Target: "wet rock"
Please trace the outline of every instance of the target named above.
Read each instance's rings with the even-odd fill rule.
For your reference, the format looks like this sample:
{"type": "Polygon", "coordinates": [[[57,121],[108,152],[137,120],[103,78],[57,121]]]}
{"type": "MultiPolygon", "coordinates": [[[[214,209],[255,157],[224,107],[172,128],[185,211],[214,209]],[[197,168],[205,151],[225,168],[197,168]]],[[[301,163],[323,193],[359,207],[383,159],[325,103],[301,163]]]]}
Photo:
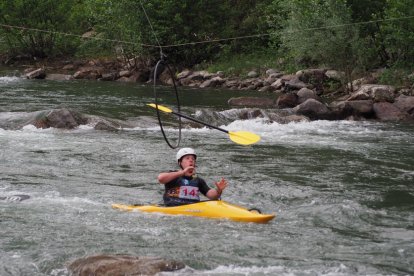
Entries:
{"type": "Polygon", "coordinates": [[[286,93],[288,94],[283,94],[278,97],[276,102],[276,106],[280,108],[290,108],[295,107],[298,103],[298,97],[296,94],[292,93],[286,93]]]}
{"type": "Polygon", "coordinates": [[[266,107],[273,106],[274,104],[274,100],[266,98],[252,97],[239,97],[237,98],[232,98],[228,100],[228,104],[232,106],[236,106],[253,107],[266,107]]]}
{"type": "Polygon", "coordinates": [[[95,130],[112,131],[118,131],[119,127],[120,126],[104,121],[99,121],[94,127],[95,130]]]}
{"type": "Polygon", "coordinates": [[[180,76],[186,76],[184,77],[177,78],[179,79],[179,84],[186,86],[198,87],[199,86],[206,80],[210,79],[210,78],[215,75],[205,71],[198,71],[188,74],[188,72],[184,73],[186,71],[184,71],[179,74],[183,74],[180,76]]]}
{"type": "Polygon", "coordinates": [[[220,77],[217,76],[217,77],[212,78],[205,81],[200,85],[200,88],[213,87],[219,86],[225,82],[225,80],[220,77]]]}
{"type": "Polygon", "coordinates": [[[240,85],[238,84],[240,84],[238,80],[226,80],[225,82],[225,86],[228,88],[236,87],[240,85]]]}
{"type": "Polygon", "coordinates": [[[308,122],[311,120],[307,117],[302,115],[288,115],[283,117],[284,121],[285,124],[294,122],[296,123],[299,122],[308,122]]]}
{"type": "Polygon", "coordinates": [[[377,83],[377,78],[371,75],[358,79],[354,80],[350,83],[347,84],[347,87],[351,89],[351,87],[353,91],[359,90],[361,88],[366,85],[373,85],[377,83]]]}
{"type": "Polygon", "coordinates": [[[411,115],[414,116],[414,96],[409,96],[401,95],[395,100],[394,105],[401,110],[401,111],[406,112],[411,115]]]}
{"type": "Polygon", "coordinates": [[[195,72],[194,72],[187,77],[186,78],[191,80],[194,81],[201,81],[205,80],[209,75],[210,77],[210,73],[209,73],[206,71],[197,71],[195,72]]]}
{"type": "Polygon", "coordinates": [[[272,83],[271,86],[272,88],[273,86],[273,89],[277,90],[281,89],[284,85],[284,80],[282,79],[278,79],[272,83]]]}
{"type": "Polygon", "coordinates": [[[311,120],[307,117],[302,115],[295,115],[297,114],[289,115],[284,115],[286,116],[279,114],[268,114],[269,121],[270,123],[275,122],[281,124],[285,124],[301,122],[308,122],[311,120]]]}
{"type": "Polygon", "coordinates": [[[252,109],[254,110],[247,109],[243,109],[245,110],[241,110],[238,116],[239,119],[245,120],[257,118],[261,117],[260,118],[264,117],[263,112],[259,109],[252,109]]]}
{"type": "Polygon", "coordinates": [[[46,79],[48,80],[61,81],[73,80],[73,76],[72,75],[60,74],[47,74],[45,78],[46,79]]]}
{"type": "Polygon", "coordinates": [[[91,66],[87,66],[89,67],[84,67],[80,68],[77,72],[74,73],[73,77],[76,79],[86,79],[95,80],[101,77],[103,69],[101,67],[91,66]]]}
{"type": "Polygon", "coordinates": [[[119,77],[118,73],[116,72],[110,72],[112,73],[108,73],[102,74],[102,78],[101,76],[100,80],[107,81],[113,81],[119,77]]]}
{"type": "Polygon", "coordinates": [[[299,90],[303,88],[307,88],[308,86],[309,85],[299,79],[300,78],[296,76],[290,80],[286,82],[285,83],[285,90],[290,91],[295,90],[299,90]]]}
{"type": "Polygon", "coordinates": [[[45,114],[43,113],[39,115],[31,122],[28,124],[32,124],[38,128],[51,128],[49,127],[64,129],[72,129],[82,124],[87,124],[87,118],[76,112],[65,108],[60,109],[54,109],[49,112],[45,114]]]}
{"type": "Polygon", "coordinates": [[[38,68],[38,69],[31,71],[26,74],[26,78],[29,79],[44,79],[46,77],[46,73],[44,69],[42,68],[38,68]]]}
{"type": "Polygon", "coordinates": [[[312,99],[319,100],[319,98],[313,90],[306,88],[301,88],[297,93],[298,98],[298,102],[299,104],[304,102],[309,99],[312,99]]]}
{"type": "Polygon", "coordinates": [[[348,99],[349,101],[354,100],[365,100],[370,99],[376,102],[381,102],[385,101],[389,102],[393,102],[394,100],[396,89],[392,86],[388,85],[368,84],[364,84],[355,92],[351,94],[351,95],[348,99]]]}
{"type": "Polygon", "coordinates": [[[326,70],[324,69],[305,69],[297,72],[296,71],[296,76],[302,81],[307,83],[318,82],[323,82],[324,79],[326,79],[326,74],[325,76],[326,70]]]}
{"type": "Polygon", "coordinates": [[[398,91],[398,94],[401,95],[410,96],[414,96],[414,86],[413,84],[413,89],[407,88],[403,88],[398,91]]]}
{"type": "Polygon", "coordinates": [[[383,101],[390,102],[394,102],[395,88],[394,88],[390,86],[376,86],[372,88],[372,97],[375,102],[385,102],[383,101]]]}
{"type": "Polygon", "coordinates": [[[349,101],[362,100],[367,100],[371,99],[370,95],[367,92],[363,91],[358,91],[356,92],[355,92],[350,96],[346,99],[349,101]]]}
{"type": "Polygon", "coordinates": [[[328,119],[331,114],[330,110],[328,109],[326,105],[314,99],[308,99],[308,100],[292,109],[297,114],[306,116],[313,120],[316,119],[328,119]]]}
{"type": "Polygon", "coordinates": [[[358,100],[354,101],[345,101],[335,102],[330,105],[330,107],[334,116],[332,119],[344,119],[350,116],[359,117],[370,118],[374,115],[373,104],[373,100],[358,100]]]}
{"type": "Polygon", "coordinates": [[[131,71],[127,70],[123,70],[118,73],[119,77],[129,77],[131,75],[131,71]]]}
{"type": "Polygon", "coordinates": [[[277,79],[278,80],[279,77],[283,75],[280,73],[274,73],[270,75],[264,80],[269,84],[270,84],[274,83],[277,79]]]}
{"type": "Polygon", "coordinates": [[[177,77],[178,80],[184,78],[185,78],[192,74],[192,71],[186,69],[186,70],[183,71],[178,74],[177,77]]]}
{"type": "Polygon", "coordinates": [[[185,264],[181,262],[169,260],[164,260],[160,258],[152,257],[143,257],[124,255],[98,255],[94,256],[91,256],[79,259],[72,262],[67,266],[69,271],[75,276],[89,276],[93,275],[98,276],[127,275],[155,275],[160,272],[169,272],[179,270],[184,268],[185,264]]]}
{"type": "Polygon", "coordinates": [[[391,103],[387,102],[382,102],[378,103],[375,103],[373,107],[376,117],[382,121],[400,121],[408,119],[408,114],[400,110],[398,107],[391,103]]]}
{"type": "MultiPolygon", "coordinates": [[[[298,89],[305,87],[308,87],[310,84],[320,95],[323,91],[323,85],[325,80],[327,80],[326,71],[325,69],[304,69],[306,70],[301,70],[296,73],[296,75],[302,83],[304,83],[308,86],[299,87],[298,89]]],[[[298,81],[296,85],[298,85],[298,81]]]]}

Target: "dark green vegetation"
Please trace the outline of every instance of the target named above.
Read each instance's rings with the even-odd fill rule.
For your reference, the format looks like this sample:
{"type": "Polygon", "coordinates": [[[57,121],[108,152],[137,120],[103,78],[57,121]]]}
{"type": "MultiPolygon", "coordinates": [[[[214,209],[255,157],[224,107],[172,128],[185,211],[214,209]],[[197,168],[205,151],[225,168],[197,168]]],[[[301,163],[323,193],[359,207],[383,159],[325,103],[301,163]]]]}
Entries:
{"type": "Polygon", "coordinates": [[[5,59],[21,56],[41,58],[60,57],[101,57],[121,56],[126,59],[135,58],[146,60],[159,58],[159,48],[148,46],[157,44],[142,8],[143,4],[151,21],[159,42],[163,46],[181,44],[185,45],[162,48],[171,61],[180,66],[206,68],[210,70],[222,70],[229,74],[239,74],[247,70],[274,67],[290,71],[306,67],[328,67],[344,71],[348,77],[354,74],[382,67],[390,68],[389,76],[400,70],[411,70],[414,52],[414,7],[411,0],[367,0],[363,1],[349,0],[189,0],[182,1],[164,0],[59,0],[1,0],[0,5],[0,52],[5,59]],[[5,26],[15,26],[52,31],[44,32],[5,26]],[[220,39],[219,42],[187,44],[193,42],[202,42],[220,39]],[[243,37],[259,35],[241,39],[220,40],[227,38],[243,37]],[[88,38],[81,38],[87,31],[92,35],[88,38]]]}

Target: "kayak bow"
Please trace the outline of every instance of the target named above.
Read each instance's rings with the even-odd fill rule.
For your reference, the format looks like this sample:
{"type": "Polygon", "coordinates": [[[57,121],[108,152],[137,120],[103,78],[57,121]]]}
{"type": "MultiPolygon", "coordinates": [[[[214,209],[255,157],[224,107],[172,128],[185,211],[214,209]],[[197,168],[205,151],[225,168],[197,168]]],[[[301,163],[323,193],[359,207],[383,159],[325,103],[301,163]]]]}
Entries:
{"type": "Polygon", "coordinates": [[[177,215],[194,216],[215,219],[227,219],[240,222],[245,222],[266,223],[275,217],[275,214],[262,214],[255,211],[251,211],[245,208],[222,201],[211,200],[213,201],[205,201],[189,204],[177,206],[169,207],[153,205],[138,205],[112,204],[113,208],[125,211],[133,211],[152,212],[173,215],[177,215]]]}

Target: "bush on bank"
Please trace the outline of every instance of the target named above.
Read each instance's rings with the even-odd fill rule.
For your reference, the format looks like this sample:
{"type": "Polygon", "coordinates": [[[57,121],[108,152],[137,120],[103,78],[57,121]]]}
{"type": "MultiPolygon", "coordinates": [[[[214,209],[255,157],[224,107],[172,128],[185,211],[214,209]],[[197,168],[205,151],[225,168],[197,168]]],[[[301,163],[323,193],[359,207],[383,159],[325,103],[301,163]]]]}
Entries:
{"type": "Polygon", "coordinates": [[[343,71],[348,82],[373,69],[387,67],[381,80],[405,84],[405,77],[399,77],[399,72],[413,71],[414,49],[414,7],[410,0],[393,1],[381,0],[354,1],[348,0],[242,0],[179,1],[167,0],[135,1],[93,0],[71,1],[4,0],[0,2],[0,51],[4,61],[10,63],[19,58],[40,59],[64,56],[68,59],[103,57],[121,58],[126,61],[133,59],[146,60],[152,65],[159,57],[158,41],[161,45],[182,45],[162,48],[169,60],[179,68],[193,68],[224,72],[228,74],[241,76],[254,69],[260,74],[267,68],[276,68],[293,73],[300,68],[328,68],[343,71]],[[238,39],[220,40],[220,38],[238,38],[238,39]],[[217,41],[213,43],[198,43],[205,41],[217,41]],[[151,21],[152,29],[147,20],[147,16],[151,21]]]}

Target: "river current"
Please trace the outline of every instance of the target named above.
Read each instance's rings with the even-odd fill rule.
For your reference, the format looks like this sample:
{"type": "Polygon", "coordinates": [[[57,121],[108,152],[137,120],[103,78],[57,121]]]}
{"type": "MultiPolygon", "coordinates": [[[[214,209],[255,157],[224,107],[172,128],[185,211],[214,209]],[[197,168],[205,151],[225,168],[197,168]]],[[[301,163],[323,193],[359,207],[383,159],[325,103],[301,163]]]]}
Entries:
{"type": "MultiPolygon", "coordinates": [[[[264,119],[236,120],[220,126],[229,130],[244,130],[259,134],[263,138],[258,144],[246,147],[232,143],[225,133],[206,128],[183,128],[181,145],[195,148],[198,152],[198,174],[210,184],[224,176],[230,185],[223,195],[223,200],[249,208],[257,207],[265,213],[277,213],[276,218],[267,224],[242,223],[220,220],[119,211],[111,208],[111,203],[156,203],[161,202],[163,187],[155,181],[159,172],[176,168],[175,151],[167,146],[158,127],[155,112],[144,105],[154,100],[151,86],[104,82],[27,80],[4,73],[0,78],[0,197],[27,194],[29,199],[22,201],[0,200],[0,275],[69,275],[64,265],[78,258],[98,254],[129,254],[137,256],[154,256],[182,261],[188,266],[182,271],[161,275],[414,275],[414,125],[368,121],[320,121],[280,124],[264,119]],[[17,127],[17,122],[35,112],[66,107],[81,113],[136,123],[134,127],[113,131],[94,130],[92,125],[84,125],[72,130],[38,129],[31,125],[17,127]]],[[[180,93],[183,114],[196,114],[200,109],[210,112],[230,109],[225,102],[233,96],[255,96],[258,92],[183,89],[180,93]]],[[[163,104],[174,108],[174,95],[165,87],[159,98],[163,104]]],[[[168,137],[175,143],[177,132],[173,122],[167,128],[168,137]]]]}

